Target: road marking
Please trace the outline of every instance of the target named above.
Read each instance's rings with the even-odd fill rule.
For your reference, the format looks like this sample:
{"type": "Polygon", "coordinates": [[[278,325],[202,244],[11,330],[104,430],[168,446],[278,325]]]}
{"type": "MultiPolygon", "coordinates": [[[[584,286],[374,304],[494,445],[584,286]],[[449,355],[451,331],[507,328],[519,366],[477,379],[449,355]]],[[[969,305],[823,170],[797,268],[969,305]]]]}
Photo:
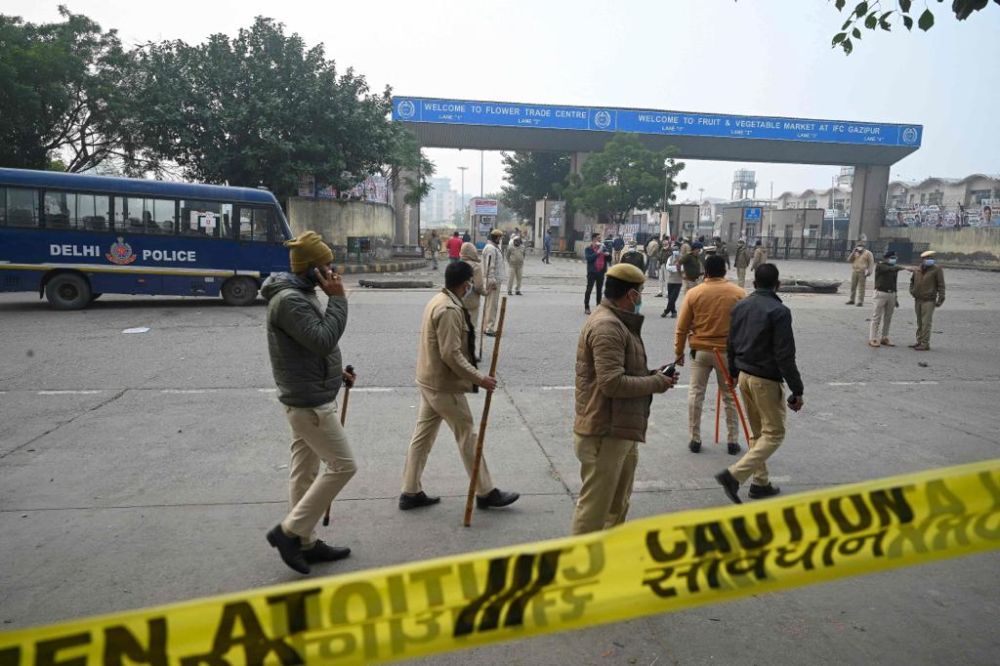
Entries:
{"type": "Polygon", "coordinates": [[[169,394],[201,394],[209,392],[214,392],[214,389],[163,389],[160,393],[169,394]]]}
{"type": "Polygon", "coordinates": [[[102,393],[104,390],[50,390],[46,391],[38,391],[36,395],[93,395],[102,393]]]}
{"type": "Polygon", "coordinates": [[[262,388],[257,390],[260,392],[263,393],[276,393],[278,389],[274,388],[262,388]]]}
{"type": "Polygon", "coordinates": [[[361,387],[357,388],[352,388],[351,391],[354,392],[367,392],[371,393],[384,392],[392,392],[396,389],[389,387],[361,387]]]}

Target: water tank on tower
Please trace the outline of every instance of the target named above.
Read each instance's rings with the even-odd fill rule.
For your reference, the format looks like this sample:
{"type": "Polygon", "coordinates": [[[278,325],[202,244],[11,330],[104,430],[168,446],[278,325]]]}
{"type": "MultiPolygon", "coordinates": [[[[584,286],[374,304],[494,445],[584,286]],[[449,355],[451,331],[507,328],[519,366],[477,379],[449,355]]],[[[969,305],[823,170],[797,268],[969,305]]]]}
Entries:
{"type": "Polygon", "coordinates": [[[732,185],[732,199],[736,201],[755,198],[755,192],[757,183],[755,171],[743,169],[734,172],[734,177],[732,185]]]}

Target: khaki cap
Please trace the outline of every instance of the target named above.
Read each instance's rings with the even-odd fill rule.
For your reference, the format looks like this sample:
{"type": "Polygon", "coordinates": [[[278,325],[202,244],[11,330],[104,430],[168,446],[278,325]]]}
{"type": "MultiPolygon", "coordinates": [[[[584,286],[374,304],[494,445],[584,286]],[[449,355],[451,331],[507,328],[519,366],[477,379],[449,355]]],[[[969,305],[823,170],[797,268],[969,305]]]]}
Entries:
{"type": "Polygon", "coordinates": [[[645,274],[637,267],[632,264],[626,263],[618,263],[610,268],[607,273],[607,277],[611,277],[631,284],[643,284],[645,281],[645,274]]]}
{"type": "Polygon", "coordinates": [[[919,256],[922,258],[931,258],[935,256],[937,252],[930,250],[924,252],[919,256]]]}

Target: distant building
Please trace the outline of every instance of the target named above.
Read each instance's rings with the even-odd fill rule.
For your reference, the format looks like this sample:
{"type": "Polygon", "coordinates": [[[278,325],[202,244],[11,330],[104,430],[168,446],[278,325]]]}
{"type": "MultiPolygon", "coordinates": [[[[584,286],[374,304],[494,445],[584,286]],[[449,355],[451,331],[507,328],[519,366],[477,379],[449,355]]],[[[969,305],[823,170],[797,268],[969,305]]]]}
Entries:
{"type": "Polygon", "coordinates": [[[452,189],[450,178],[431,178],[431,191],[421,203],[420,214],[421,224],[426,227],[439,227],[453,224],[455,213],[461,210],[460,194],[452,189]]]}
{"type": "Polygon", "coordinates": [[[930,177],[920,181],[893,181],[889,183],[887,197],[887,208],[912,208],[924,206],[979,208],[984,205],[994,205],[1000,202],[1000,175],[973,174],[963,178],[952,178],[930,177]]]}

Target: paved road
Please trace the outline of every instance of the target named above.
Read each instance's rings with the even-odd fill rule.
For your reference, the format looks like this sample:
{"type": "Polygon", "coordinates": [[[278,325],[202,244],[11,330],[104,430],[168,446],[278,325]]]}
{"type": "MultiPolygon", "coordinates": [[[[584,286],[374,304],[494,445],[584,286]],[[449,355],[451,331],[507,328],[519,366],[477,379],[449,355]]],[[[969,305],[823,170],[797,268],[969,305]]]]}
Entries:
{"type": "MultiPolygon", "coordinates": [[[[284,513],[288,429],[274,395],[264,340],[263,305],[233,309],[213,300],[106,296],[85,312],[54,312],[30,294],[0,294],[0,607],[5,629],[295,580],[262,537],[284,513]]],[[[351,398],[348,427],[361,469],[334,507],[333,523],[324,537],[355,549],[350,560],[319,569],[331,574],[566,534],[580,480],[571,442],[573,362],[582,315],[583,263],[563,259],[545,265],[530,257],[523,297],[512,297],[486,454],[498,485],[524,493],[510,511],[481,514],[471,530],[460,527],[466,478],[450,438],[442,434],[425,473],[426,488],[445,497],[440,507],[403,515],[394,507],[417,401],[412,382],[420,312],[433,291],[352,291],[350,325],[341,348],[361,374],[361,384],[351,398]]],[[[916,327],[910,298],[904,296],[894,322],[895,349],[866,347],[868,308],[847,307],[844,295],[790,295],[806,392],[806,410],[789,418],[789,437],[772,464],[775,481],[789,492],[1000,456],[996,409],[1000,371],[996,340],[1000,324],[1000,274],[948,270],[949,300],[936,316],[932,352],[923,355],[906,349],[916,327]]],[[[1000,640],[992,629],[1000,612],[1000,555],[993,553],[667,615],[429,659],[427,663],[638,664],[696,664],[712,662],[995,663],[1000,640]]],[[[711,476],[732,459],[713,445],[697,456],[687,452],[685,390],[656,397],[649,441],[642,446],[632,517],[727,503],[711,476]]],[[[644,333],[652,363],[669,360],[674,320],[656,317],[664,302],[646,288],[644,333]]],[[[782,273],[802,278],[847,277],[847,266],[783,261],[782,273]]],[[[417,273],[440,280],[440,271],[417,273]]],[[[474,413],[483,396],[472,397],[474,413]]]]}

